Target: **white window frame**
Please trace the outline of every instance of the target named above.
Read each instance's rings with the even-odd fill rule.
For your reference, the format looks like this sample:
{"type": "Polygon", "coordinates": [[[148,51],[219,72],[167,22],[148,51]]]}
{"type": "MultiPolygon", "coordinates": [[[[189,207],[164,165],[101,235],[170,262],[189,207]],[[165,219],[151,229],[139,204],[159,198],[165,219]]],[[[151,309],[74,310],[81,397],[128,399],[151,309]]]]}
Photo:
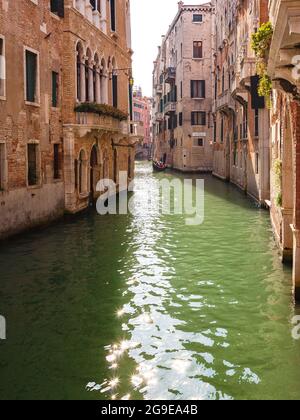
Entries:
{"type": "MultiPolygon", "coordinates": [[[[4,36],[0,34],[0,38],[3,42],[3,54],[4,60],[3,58],[4,63],[3,63],[4,83],[4,95],[2,96],[0,96],[0,100],[6,100],[6,43],[5,36],[4,36]]],[[[0,64],[1,66],[1,62],[0,64]]]]}
{"type": "Polygon", "coordinates": [[[23,60],[24,72],[24,100],[26,105],[34,106],[39,107],[40,105],[40,55],[39,51],[36,50],[26,46],[24,46],[23,60]],[[37,57],[37,71],[36,90],[37,100],[34,102],[27,101],[27,93],[26,64],[26,53],[27,51],[32,53],[36,55],[37,57]]]}

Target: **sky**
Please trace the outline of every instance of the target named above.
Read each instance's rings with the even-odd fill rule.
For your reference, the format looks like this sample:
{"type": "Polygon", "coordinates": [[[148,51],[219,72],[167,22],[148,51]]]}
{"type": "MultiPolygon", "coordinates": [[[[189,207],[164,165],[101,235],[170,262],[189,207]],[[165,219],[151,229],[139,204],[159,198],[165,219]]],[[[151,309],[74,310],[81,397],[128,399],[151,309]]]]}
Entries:
{"type": "MultiPolygon", "coordinates": [[[[131,0],[132,36],[132,41],[134,53],[133,60],[133,66],[135,85],[142,87],[144,95],[148,96],[152,96],[152,77],[153,63],[157,56],[157,48],[161,43],[161,36],[167,32],[169,26],[172,22],[178,10],[178,0],[131,0]]],[[[190,5],[197,4],[202,4],[208,2],[200,0],[196,1],[188,0],[185,3],[190,5]]]]}

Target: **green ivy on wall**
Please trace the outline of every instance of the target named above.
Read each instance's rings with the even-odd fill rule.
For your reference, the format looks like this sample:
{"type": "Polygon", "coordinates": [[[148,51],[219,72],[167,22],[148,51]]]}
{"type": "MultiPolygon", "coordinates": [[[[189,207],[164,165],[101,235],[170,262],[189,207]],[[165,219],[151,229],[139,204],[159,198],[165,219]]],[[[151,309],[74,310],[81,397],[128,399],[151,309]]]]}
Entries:
{"type": "Polygon", "coordinates": [[[255,53],[257,61],[257,73],[260,79],[259,84],[258,92],[260,96],[265,96],[267,105],[270,108],[272,105],[271,95],[272,93],[272,81],[267,72],[267,67],[269,51],[271,45],[273,34],[273,28],[271,22],[268,22],[261,25],[257,32],[252,35],[252,41],[251,46],[255,53]]]}

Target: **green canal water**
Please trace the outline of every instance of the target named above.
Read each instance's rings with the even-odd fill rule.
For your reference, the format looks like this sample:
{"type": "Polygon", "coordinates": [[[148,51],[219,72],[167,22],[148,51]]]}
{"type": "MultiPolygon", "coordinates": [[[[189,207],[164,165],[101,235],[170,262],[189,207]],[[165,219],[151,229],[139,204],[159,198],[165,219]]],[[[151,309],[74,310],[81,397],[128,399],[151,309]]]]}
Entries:
{"type": "Polygon", "coordinates": [[[205,175],[205,223],[199,226],[186,226],[183,216],[165,216],[156,211],[145,212],[145,189],[156,187],[160,178],[173,176],[183,179],[179,174],[153,174],[148,163],[138,163],[133,215],[101,216],[92,211],[76,218],[62,221],[42,231],[30,233],[0,246],[0,313],[7,319],[7,341],[0,341],[0,399],[172,399],[300,399],[300,342],[292,338],[292,318],[300,312],[293,304],[290,268],[282,268],[272,236],[268,212],[259,209],[235,188],[205,175]]]}

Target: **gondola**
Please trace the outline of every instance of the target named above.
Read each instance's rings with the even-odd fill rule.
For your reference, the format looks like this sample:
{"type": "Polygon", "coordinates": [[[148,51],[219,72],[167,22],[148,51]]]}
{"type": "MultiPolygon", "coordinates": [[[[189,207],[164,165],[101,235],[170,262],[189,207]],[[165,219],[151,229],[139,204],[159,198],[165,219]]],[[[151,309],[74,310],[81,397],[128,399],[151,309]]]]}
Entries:
{"type": "Polygon", "coordinates": [[[153,162],[153,167],[154,171],[159,172],[164,172],[167,168],[166,164],[165,164],[161,162],[153,161],[152,164],[153,162]]]}

